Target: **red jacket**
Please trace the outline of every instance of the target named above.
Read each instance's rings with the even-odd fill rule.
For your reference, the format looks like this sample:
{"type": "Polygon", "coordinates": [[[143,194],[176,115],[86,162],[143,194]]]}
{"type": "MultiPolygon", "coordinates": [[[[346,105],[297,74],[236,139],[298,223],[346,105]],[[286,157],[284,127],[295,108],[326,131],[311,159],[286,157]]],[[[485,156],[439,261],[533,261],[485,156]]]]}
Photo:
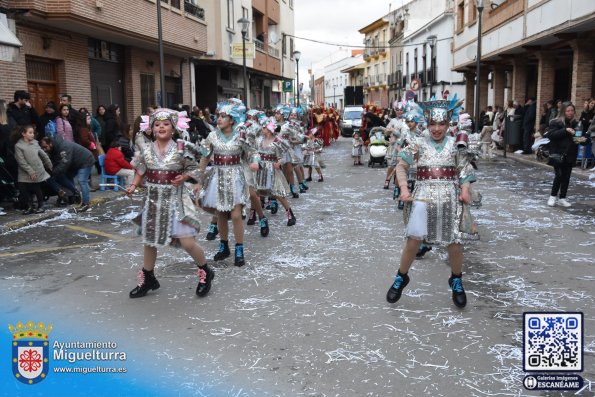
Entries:
{"type": "Polygon", "coordinates": [[[122,169],[133,169],[132,165],[126,161],[124,155],[121,151],[116,148],[110,148],[106,154],[104,164],[105,172],[110,175],[114,175],[122,169]]]}

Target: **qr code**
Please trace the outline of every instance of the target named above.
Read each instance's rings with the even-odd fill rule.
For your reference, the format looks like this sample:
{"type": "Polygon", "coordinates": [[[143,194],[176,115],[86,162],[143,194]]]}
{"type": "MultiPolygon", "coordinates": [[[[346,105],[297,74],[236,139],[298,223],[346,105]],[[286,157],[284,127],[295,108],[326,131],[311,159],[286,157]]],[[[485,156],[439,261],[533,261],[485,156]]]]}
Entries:
{"type": "Polygon", "coordinates": [[[524,371],[552,371],[579,372],[583,370],[583,348],[582,343],[583,313],[552,313],[543,312],[539,313],[524,313],[524,344],[523,348],[524,358],[524,371]]]}

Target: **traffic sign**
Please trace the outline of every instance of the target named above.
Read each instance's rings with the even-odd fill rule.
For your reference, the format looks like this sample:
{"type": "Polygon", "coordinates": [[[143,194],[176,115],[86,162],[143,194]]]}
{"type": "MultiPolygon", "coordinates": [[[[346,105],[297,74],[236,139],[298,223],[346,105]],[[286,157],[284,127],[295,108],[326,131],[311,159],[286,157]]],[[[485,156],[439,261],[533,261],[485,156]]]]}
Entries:
{"type": "Polygon", "coordinates": [[[413,101],[415,97],[415,92],[411,90],[407,90],[405,94],[405,99],[408,101],[413,101]]]}
{"type": "Polygon", "coordinates": [[[410,84],[410,89],[414,91],[416,91],[420,89],[421,83],[419,79],[413,79],[410,84]]]}

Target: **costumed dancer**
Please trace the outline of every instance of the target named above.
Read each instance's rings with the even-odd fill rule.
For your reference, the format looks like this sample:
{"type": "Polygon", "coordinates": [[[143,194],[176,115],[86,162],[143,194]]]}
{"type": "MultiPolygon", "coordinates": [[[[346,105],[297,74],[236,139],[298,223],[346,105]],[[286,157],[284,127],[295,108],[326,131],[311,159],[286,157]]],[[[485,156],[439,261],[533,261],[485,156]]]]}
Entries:
{"type": "Polygon", "coordinates": [[[300,107],[291,108],[289,117],[289,121],[295,128],[293,129],[294,133],[290,136],[291,148],[293,150],[292,161],[295,174],[297,179],[300,193],[305,193],[309,188],[306,183],[304,175],[304,168],[303,164],[304,160],[304,155],[302,151],[302,144],[304,143],[305,135],[304,133],[305,129],[304,125],[301,120],[303,118],[304,110],[300,107]]]}
{"type": "Polygon", "coordinates": [[[218,103],[218,109],[217,129],[209,133],[208,137],[201,142],[203,158],[201,162],[201,170],[205,168],[209,157],[213,155],[213,164],[211,170],[203,176],[204,182],[199,196],[202,208],[208,212],[217,214],[217,224],[220,237],[219,251],[214,256],[215,261],[222,260],[230,256],[228,241],[229,228],[228,223],[231,218],[233,225],[233,230],[236,243],[234,265],[239,266],[245,265],[244,250],[244,226],[242,220],[242,208],[249,203],[249,192],[244,173],[242,162],[243,156],[248,159],[252,171],[258,171],[258,155],[247,143],[237,126],[244,120],[245,107],[241,100],[233,98],[225,102],[218,103]]]}
{"type": "MultiPolygon", "coordinates": [[[[255,172],[250,169],[248,163],[248,159],[244,159],[244,171],[249,190],[251,205],[247,222],[247,225],[254,225],[256,222],[256,216],[258,215],[260,231],[261,237],[267,237],[269,233],[269,227],[268,220],[264,213],[260,198],[255,188],[255,172]]],[[[266,119],[265,113],[258,110],[252,109],[246,112],[247,117],[247,121],[238,127],[246,133],[246,140],[251,147],[256,148],[256,142],[261,133],[262,128],[260,123],[266,119]]]]}
{"type": "Polygon", "coordinates": [[[321,169],[325,167],[322,157],[322,152],[323,144],[321,140],[317,138],[318,129],[314,128],[306,132],[306,140],[303,146],[304,154],[304,167],[308,168],[309,172],[308,180],[312,180],[311,176],[312,174],[312,168],[315,168],[319,177],[317,182],[323,182],[324,180],[321,169]]]}
{"type": "Polygon", "coordinates": [[[286,226],[293,226],[296,222],[296,218],[286,198],[290,193],[290,189],[285,177],[281,169],[281,160],[284,156],[285,152],[290,149],[287,145],[286,141],[274,136],[275,124],[271,121],[267,126],[262,129],[262,135],[257,138],[256,146],[260,157],[260,166],[256,174],[256,189],[261,196],[270,197],[280,202],[285,209],[288,221],[286,226]]]}
{"type": "Polygon", "coordinates": [[[190,187],[186,182],[199,180],[198,160],[200,156],[199,148],[188,142],[180,141],[176,144],[172,139],[175,130],[182,131],[186,129],[189,120],[184,112],[179,113],[169,109],[157,109],[150,116],[143,116],[142,130],[151,129],[155,141],[147,144],[133,161],[136,172],[133,182],[126,190],[127,195],[132,194],[144,179],[146,188],[142,206],[141,233],[144,246],[143,268],[138,272],[138,285],[129,294],[130,298],[138,298],[146,295],[149,290],[156,290],[161,286],[153,273],[157,255],[157,248],[169,245],[180,246],[186,250],[196,263],[198,267],[197,275],[199,280],[195,293],[201,298],[209,292],[214,275],[214,271],[208,267],[204,252],[194,239],[200,228],[196,207],[192,199],[199,186],[190,187]]]}
{"type": "Polygon", "coordinates": [[[429,112],[429,136],[416,139],[401,151],[400,160],[397,166],[397,177],[401,192],[401,199],[406,202],[404,210],[406,245],[402,253],[398,273],[386,296],[387,302],[394,303],[398,301],[409,281],[408,272],[422,241],[447,247],[452,273],[448,283],[452,291],[452,300],[458,308],[464,307],[467,301],[462,282],[463,248],[463,240],[476,240],[480,237],[470,215],[469,206],[472,200],[470,184],[475,181],[475,176],[466,151],[460,151],[454,138],[446,136],[449,119],[448,112],[456,107],[456,103],[446,100],[428,102],[421,104],[429,112]],[[407,176],[408,168],[417,163],[416,187],[411,193],[407,186],[407,176]]]}
{"type": "MultiPolygon", "coordinates": [[[[290,136],[290,129],[286,126],[287,122],[286,119],[289,115],[290,110],[288,106],[284,105],[278,105],[275,110],[275,114],[274,115],[276,123],[276,127],[275,132],[280,134],[281,139],[285,140],[288,147],[291,147],[290,136]]],[[[283,159],[281,160],[283,172],[289,184],[291,193],[293,198],[299,198],[298,190],[293,183],[295,182],[292,155],[292,150],[286,151],[283,159]]]]}
{"type": "Polygon", "coordinates": [[[359,131],[356,130],[353,134],[352,141],[352,157],[354,162],[353,166],[362,165],[361,158],[363,154],[363,146],[364,142],[360,136],[359,131]]]}

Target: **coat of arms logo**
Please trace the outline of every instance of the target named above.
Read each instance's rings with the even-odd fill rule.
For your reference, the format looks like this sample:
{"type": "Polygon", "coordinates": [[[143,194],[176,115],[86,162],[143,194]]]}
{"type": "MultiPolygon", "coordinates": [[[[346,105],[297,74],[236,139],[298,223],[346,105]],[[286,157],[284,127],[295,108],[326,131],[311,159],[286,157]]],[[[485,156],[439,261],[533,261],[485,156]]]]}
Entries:
{"type": "Polygon", "coordinates": [[[25,326],[20,322],[14,327],[9,323],[9,330],[13,334],[12,349],[12,367],[14,376],[21,382],[29,385],[38,383],[45,379],[49,370],[49,344],[48,335],[53,329],[52,325],[46,325],[40,321],[37,325],[30,320],[25,326]]]}

